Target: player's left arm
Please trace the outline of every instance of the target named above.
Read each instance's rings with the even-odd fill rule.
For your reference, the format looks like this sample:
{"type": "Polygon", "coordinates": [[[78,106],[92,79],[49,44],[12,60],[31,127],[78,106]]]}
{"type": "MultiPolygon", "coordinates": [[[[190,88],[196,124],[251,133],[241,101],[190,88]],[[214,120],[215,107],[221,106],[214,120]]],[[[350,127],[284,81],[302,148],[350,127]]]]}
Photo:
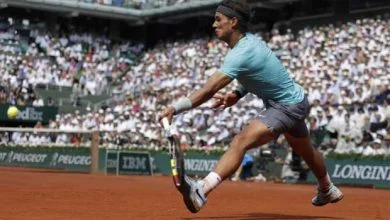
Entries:
{"type": "Polygon", "coordinates": [[[208,80],[204,86],[199,90],[192,93],[189,97],[190,100],[192,104],[193,109],[194,108],[206,102],[210,99],[221,89],[228,85],[233,79],[223,73],[216,71],[208,80]]]}

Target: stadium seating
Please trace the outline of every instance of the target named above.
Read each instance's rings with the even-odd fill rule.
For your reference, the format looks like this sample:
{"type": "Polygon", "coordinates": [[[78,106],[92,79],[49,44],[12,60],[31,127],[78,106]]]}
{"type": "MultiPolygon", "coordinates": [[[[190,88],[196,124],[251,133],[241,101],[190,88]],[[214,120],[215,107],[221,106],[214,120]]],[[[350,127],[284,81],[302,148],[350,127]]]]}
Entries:
{"type": "Polygon", "coordinates": [[[86,3],[99,4],[114,6],[131,8],[142,9],[146,9],[163,7],[180,4],[185,3],[190,1],[188,0],[154,0],[150,1],[140,0],[78,0],[86,3]]]}
{"type": "MultiPolygon", "coordinates": [[[[122,145],[151,147],[153,148],[162,146],[161,129],[155,122],[156,113],[178,97],[187,95],[189,91],[200,88],[210,74],[220,66],[228,49],[223,43],[215,39],[205,38],[195,38],[168,43],[164,42],[145,53],[141,44],[131,44],[124,42],[118,46],[123,51],[130,50],[141,57],[138,61],[130,60],[126,54],[118,52],[108,39],[96,37],[87,33],[70,35],[66,38],[57,39],[31,31],[35,42],[27,46],[25,55],[18,45],[22,43],[15,34],[5,32],[1,34],[2,44],[0,67],[6,74],[1,77],[2,88],[12,87],[4,101],[14,103],[19,94],[14,91],[19,85],[17,80],[23,77],[28,81],[44,72],[51,72],[51,78],[47,80],[42,76],[44,86],[33,91],[39,96],[45,99],[52,94],[64,105],[63,109],[74,110],[75,90],[81,99],[79,103],[85,113],[87,107],[91,108],[80,120],[87,120],[91,114],[96,122],[94,127],[104,131],[105,141],[120,137],[122,145]],[[8,69],[11,63],[19,75],[13,76],[8,69]],[[66,86],[64,90],[50,89],[47,85],[66,86]],[[56,67],[52,69],[39,60],[46,60],[53,63],[56,67]],[[102,79],[115,83],[96,84],[88,85],[89,82],[100,83],[102,79]],[[77,61],[86,56],[90,62],[82,63],[77,61]],[[36,59],[31,64],[26,60],[29,55],[36,59]],[[75,59],[63,59],[65,53],[75,59]],[[119,131],[128,133],[120,136],[114,134],[119,131]],[[90,50],[92,42],[96,43],[94,51],[90,50]],[[64,66],[69,66],[72,70],[64,72],[64,66]],[[99,111],[97,103],[104,103],[99,111]],[[22,65],[16,65],[17,61],[22,61],[22,65]],[[99,74],[93,77],[93,72],[99,74]]],[[[363,153],[364,149],[360,149],[358,145],[364,142],[367,154],[382,153],[373,149],[375,143],[386,145],[385,138],[389,135],[388,123],[390,116],[389,97],[390,69],[389,31],[390,18],[366,18],[338,25],[329,25],[304,29],[295,34],[290,31],[282,35],[276,30],[266,34],[272,37],[266,39],[269,45],[280,58],[295,80],[301,84],[309,94],[309,100],[313,107],[307,122],[313,135],[317,135],[320,141],[316,145],[325,152],[335,151],[341,153],[363,153]],[[345,148],[347,142],[351,144],[345,148]]],[[[249,94],[245,99],[230,109],[223,111],[212,111],[207,109],[208,103],[199,109],[177,116],[175,122],[183,142],[195,148],[205,149],[220,146],[224,147],[249,119],[264,107],[262,102],[249,94]]],[[[67,115],[63,114],[58,116],[58,122],[67,115]]],[[[257,33],[260,38],[267,33],[257,33]]]]}

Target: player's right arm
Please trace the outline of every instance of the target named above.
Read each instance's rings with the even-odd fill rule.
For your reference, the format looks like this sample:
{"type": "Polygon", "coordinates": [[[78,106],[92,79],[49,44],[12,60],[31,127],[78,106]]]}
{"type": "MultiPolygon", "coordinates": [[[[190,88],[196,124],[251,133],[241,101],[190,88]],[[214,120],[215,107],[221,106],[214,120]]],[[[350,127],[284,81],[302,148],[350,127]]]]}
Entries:
{"type": "Polygon", "coordinates": [[[167,117],[171,121],[174,114],[177,114],[182,112],[196,107],[202,104],[212,98],[219,90],[223,88],[230,83],[233,79],[225,74],[218,71],[216,71],[207,81],[205,85],[200,89],[194,92],[188,97],[183,98],[175,102],[172,106],[168,107],[161,112],[159,116],[160,122],[162,118],[167,117]]]}
{"type": "MultiPolygon", "coordinates": [[[[161,112],[159,116],[159,120],[166,117],[171,121],[174,114],[179,114],[179,113],[196,107],[202,104],[210,99],[221,89],[228,85],[231,81],[235,79],[241,74],[248,72],[248,67],[247,69],[245,63],[247,59],[245,55],[246,51],[244,47],[244,51],[239,49],[233,52],[231,51],[226,55],[223,66],[211,76],[206,83],[203,88],[193,93],[187,98],[183,98],[175,102],[172,106],[165,109],[161,112]]],[[[232,99],[227,99],[232,105],[238,101],[232,93],[232,99]]]]}

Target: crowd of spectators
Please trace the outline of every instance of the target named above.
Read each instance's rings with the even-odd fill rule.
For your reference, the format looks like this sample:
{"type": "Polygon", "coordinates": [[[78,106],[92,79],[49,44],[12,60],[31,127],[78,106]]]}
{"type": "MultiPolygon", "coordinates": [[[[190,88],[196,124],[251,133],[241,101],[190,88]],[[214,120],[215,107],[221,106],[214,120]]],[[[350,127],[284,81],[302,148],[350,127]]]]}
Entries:
{"type": "Polygon", "coordinates": [[[122,7],[136,9],[148,9],[164,7],[181,4],[184,3],[189,2],[189,0],[79,0],[77,1],[88,3],[100,4],[104,5],[122,7]]]}
{"type": "MultiPolygon", "coordinates": [[[[278,55],[294,79],[305,88],[309,95],[309,101],[312,105],[308,123],[315,145],[326,153],[333,151],[340,153],[360,153],[369,155],[389,153],[390,83],[390,35],[389,18],[362,19],[338,25],[329,25],[301,30],[296,36],[289,29],[286,34],[281,34],[276,30],[262,37],[278,55]],[[378,149],[377,145],[388,147],[378,149]]],[[[117,105],[118,109],[126,108],[133,109],[129,106],[140,106],[143,112],[156,112],[164,105],[200,87],[210,75],[220,66],[227,49],[225,44],[214,39],[196,38],[189,41],[164,43],[146,53],[140,64],[131,69],[123,79],[125,83],[119,86],[118,91],[130,94],[142,94],[140,99],[134,100],[132,105],[117,105]]],[[[253,117],[263,106],[263,102],[249,95],[237,105],[223,111],[215,111],[208,108],[210,102],[199,109],[177,116],[175,123],[178,128],[178,133],[182,134],[183,143],[192,146],[214,147],[217,143],[225,146],[242,127],[249,117],[253,117]]],[[[158,138],[152,136],[145,139],[158,141],[158,138]]],[[[152,123],[154,118],[149,118],[152,123]]]]}
{"type": "MultiPolygon", "coordinates": [[[[307,92],[312,107],[307,121],[315,146],[326,154],[333,151],[339,153],[357,153],[365,155],[390,155],[390,31],[390,19],[378,17],[361,19],[351,22],[303,29],[296,34],[289,30],[284,35],[275,30],[269,33],[258,34],[280,58],[296,82],[302,85],[307,92]]],[[[50,128],[58,128],[64,130],[89,129],[97,129],[101,131],[103,145],[110,147],[135,146],[149,148],[158,148],[165,146],[162,129],[156,121],[156,113],[174,100],[201,87],[207,79],[222,63],[228,48],[223,42],[203,37],[194,37],[193,39],[162,43],[144,53],[140,61],[129,69],[113,90],[115,98],[97,111],[87,108],[87,114],[74,113],[70,114],[59,114],[56,119],[50,122],[50,128]]],[[[208,150],[220,147],[224,150],[234,135],[239,132],[248,120],[256,116],[264,107],[263,102],[249,93],[236,106],[223,110],[213,110],[209,108],[211,101],[194,110],[176,116],[174,124],[184,146],[208,150]]],[[[80,55],[77,44],[61,47],[61,40],[57,42],[57,48],[51,43],[41,46],[41,40],[36,40],[40,48],[47,48],[42,53],[47,55],[59,48],[68,48],[75,58],[80,55]]],[[[73,67],[78,65],[58,55],[55,60],[58,66],[73,67]]],[[[107,66],[118,66],[118,59],[108,62],[107,66]]],[[[228,91],[236,86],[235,81],[221,93],[228,91]]],[[[98,56],[105,56],[107,50],[101,49],[98,56]]],[[[98,69],[95,61],[94,68],[91,73],[98,69]]],[[[65,39],[72,41],[72,37],[65,39]]]]}
{"type": "Polygon", "coordinates": [[[22,105],[33,104],[39,107],[45,100],[39,100],[34,90],[37,86],[49,86],[47,85],[74,87],[74,92],[80,96],[85,95],[99,95],[106,91],[108,84],[122,74],[134,61],[138,55],[142,52],[144,47],[142,43],[134,43],[127,41],[115,42],[102,35],[75,32],[67,34],[62,34],[57,37],[53,36],[50,32],[40,29],[32,29],[28,37],[22,37],[13,26],[14,21],[10,18],[6,27],[0,34],[0,70],[2,73],[0,76],[0,103],[8,103],[22,105]]]}

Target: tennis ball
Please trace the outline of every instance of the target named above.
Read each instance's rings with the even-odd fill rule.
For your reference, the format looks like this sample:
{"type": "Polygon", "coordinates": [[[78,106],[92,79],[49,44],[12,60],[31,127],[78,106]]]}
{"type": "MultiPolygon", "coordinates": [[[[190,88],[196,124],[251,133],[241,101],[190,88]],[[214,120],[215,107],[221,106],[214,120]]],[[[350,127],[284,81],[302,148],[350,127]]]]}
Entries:
{"type": "Polygon", "coordinates": [[[14,119],[19,115],[19,111],[17,107],[13,106],[10,106],[7,111],[7,115],[9,119],[14,119]]]}

